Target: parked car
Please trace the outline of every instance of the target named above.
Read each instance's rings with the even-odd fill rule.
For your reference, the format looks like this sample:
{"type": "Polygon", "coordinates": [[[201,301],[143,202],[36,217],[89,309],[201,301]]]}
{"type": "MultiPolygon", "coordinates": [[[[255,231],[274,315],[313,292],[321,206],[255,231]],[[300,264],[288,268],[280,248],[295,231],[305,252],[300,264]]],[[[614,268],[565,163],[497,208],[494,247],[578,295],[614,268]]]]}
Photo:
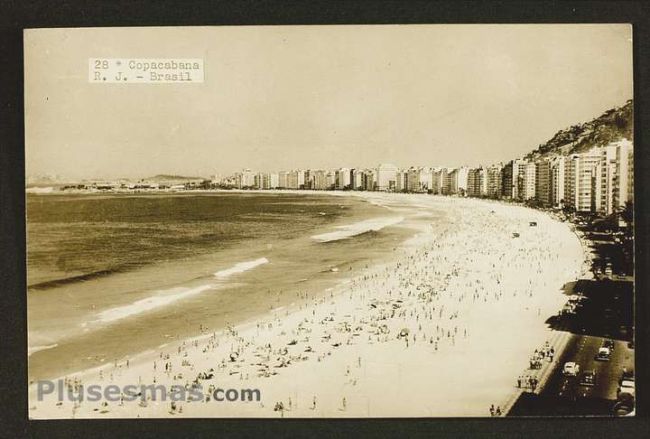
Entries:
{"type": "Polygon", "coordinates": [[[625,393],[629,394],[633,397],[635,397],[635,381],[623,380],[620,385],[617,393],[620,398],[620,395],[625,393]]]}
{"type": "Polygon", "coordinates": [[[626,392],[618,393],[617,402],[613,408],[613,412],[615,416],[626,416],[634,413],[635,401],[635,397],[631,394],[626,392]]]}
{"type": "Polygon", "coordinates": [[[577,376],[579,372],[580,368],[580,366],[574,362],[566,362],[563,368],[563,375],[568,376],[577,376]]]}
{"type": "Polygon", "coordinates": [[[611,356],[611,351],[609,348],[605,347],[600,347],[597,354],[595,357],[596,360],[601,361],[609,361],[611,356]]]}
{"type": "Polygon", "coordinates": [[[580,385],[585,386],[595,386],[596,374],[593,370],[588,370],[583,372],[580,379],[580,385]]]}
{"type": "Polygon", "coordinates": [[[619,381],[619,385],[620,384],[624,381],[630,381],[634,382],[635,380],[634,372],[633,371],[629,371],[625,370],[624,371],[619,381]]]}

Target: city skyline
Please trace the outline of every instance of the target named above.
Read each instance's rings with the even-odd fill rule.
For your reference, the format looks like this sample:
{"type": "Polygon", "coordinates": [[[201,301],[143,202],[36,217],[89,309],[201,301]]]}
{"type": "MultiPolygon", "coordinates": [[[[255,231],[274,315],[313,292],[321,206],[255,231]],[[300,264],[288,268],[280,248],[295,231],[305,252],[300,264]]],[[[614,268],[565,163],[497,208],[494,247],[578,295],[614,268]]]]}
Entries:
{"type": "Polygon", "coordinates": [[[592,118],[632,98],[632,57],[631,28],[627,25],[438,25],[434,26],[321,26],[194,28],[56,29],[25,35],[26,61],[39,68],[26,70],[26,175],[57,174],[67,178],[144,178],[158,174],[201,175],[225,174],[243,168],[274,170],[301,168],[323,169],[387,162],[403,168],[422,163],[452,167],[488,165],[524,156],[559,130],[592,118]],[[205,84],[98,85],[87,82],[87,59],[96,56],[119,57],[161,56],[203,57],[206,65],[205,84]],[[115,51],[131,40],[129,53],[115,51]],[[111,39],[102,38],[103,32],[110,32],[111,39]]]}

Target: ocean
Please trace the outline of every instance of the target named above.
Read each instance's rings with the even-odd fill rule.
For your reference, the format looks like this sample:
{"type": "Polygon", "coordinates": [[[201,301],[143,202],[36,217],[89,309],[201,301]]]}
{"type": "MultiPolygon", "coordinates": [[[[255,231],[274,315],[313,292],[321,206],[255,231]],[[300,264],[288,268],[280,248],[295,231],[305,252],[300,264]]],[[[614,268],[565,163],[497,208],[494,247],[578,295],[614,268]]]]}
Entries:
{"type": "Polygon", "coordinates": [[[413,234],[413,230],[400,226],[402,219],[397,213],[358,198],[316,194],[218,192],[165,194],[27,195],[27,249],[29,380],[51,378],[116,360],[180,339],[199,334],[200,329],[211,331],[296,302],[302,294],[323,294],[329,287],[354,275],[356,270],[389,257],[396,246],[413,234]]]}

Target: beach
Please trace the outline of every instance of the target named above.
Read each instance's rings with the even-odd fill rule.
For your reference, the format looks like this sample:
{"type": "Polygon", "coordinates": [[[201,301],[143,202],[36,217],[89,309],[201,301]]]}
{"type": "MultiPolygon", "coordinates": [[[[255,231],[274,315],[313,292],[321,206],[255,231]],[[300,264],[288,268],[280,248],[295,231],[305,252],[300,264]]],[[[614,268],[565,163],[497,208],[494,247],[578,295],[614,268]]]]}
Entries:
{"type": "MultiPolygon", "coordinates": [[[[301,287],[284,293],[291,298],[270,310],[232,322],[224,328],[213,328],[196,319],[194,336],[170,342],[131,356],[106,360],[103,365],[61,377],[69,387],[147,385],[201,389],[202,401],[157,401],[140,397],[113,402],[57,401],[53,393],[38,402],[36,383],[30,384],[29,418],[286,417],[392,417],[489,416],[489,405],[502,405],[516,393],[516,382],[534,350],[559,337],[544,323],[561,309],[566,300],[561,287],[583,274],[585,258],[579,239],[566,224],[541,211],[494,201],[413,194],[363,193],[338,193],[343,197],[359,197],[386,210],[385,215],[356,227],[334,226],[310,238],[322,245],[339,240],[354,240],[369,232],[382,233],[397,225],[410,231],[410,238],[394,246],[383,260],[343,273],[344,268],[323,267],[339,274],[336,283],[321,290],[301,287]],[[260,401],[214,401],[215,389],[259,389],[260,401]],[[445,211],[444,221],[439,220],[439,211],[445,211]]],[[[215,275],[237,278],[246,268],[273,267],[262,257],[215,275]]],[[[129,310],[117,308],[103,315],[105,319],[128,318],[129,310]]],[[[172,300],[183,301],[193,294],[186,292],[172,300]]]]}

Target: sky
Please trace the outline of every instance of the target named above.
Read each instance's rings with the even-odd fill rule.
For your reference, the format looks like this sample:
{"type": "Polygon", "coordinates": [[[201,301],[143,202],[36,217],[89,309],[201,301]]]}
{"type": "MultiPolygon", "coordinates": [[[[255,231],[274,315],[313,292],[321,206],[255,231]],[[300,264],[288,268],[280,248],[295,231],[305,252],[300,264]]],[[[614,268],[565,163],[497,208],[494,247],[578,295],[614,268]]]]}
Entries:
{"type": "Polygon", "coordinates": [[[437,25],[253,26],[42,29],[25,30],[25,127],[27,176],[54,174],[69,178],[140,178],[161,174],[194,176],[227,175],[243,168],[266,171],[300,168],[374,167],[383,162],[400,166],[482,166],[523,156],[563,128],[592,119],[633,97],[632,26],[621,24],[574,25],[437,25]],[[88,77],[88,58],[203,58],[205,67],[205,82],[188,84],[91,84],[88,77]]]}

